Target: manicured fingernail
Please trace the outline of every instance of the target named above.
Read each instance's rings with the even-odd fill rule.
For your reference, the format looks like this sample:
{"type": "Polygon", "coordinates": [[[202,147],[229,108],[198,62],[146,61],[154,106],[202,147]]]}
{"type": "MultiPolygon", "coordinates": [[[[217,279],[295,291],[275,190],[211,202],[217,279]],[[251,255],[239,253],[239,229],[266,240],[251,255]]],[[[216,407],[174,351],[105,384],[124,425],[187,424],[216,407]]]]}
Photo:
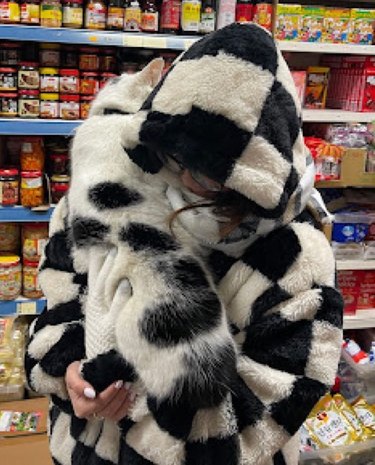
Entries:
{"type": "Polygon", "coordinates": [[[130,401],[130,402],[134,402],[135,399],[137,394],[135,392],[131,392],[129,397],[130,401]]]}
{"type": "Polygon", "coordinates": [[[119,380],[115,382],[114,386],[116,389],[120,389],[123,385],[123,381],[121,380],[119,380]]]}
{"type": "Polygon", "coordinates": [[[94,389],[90,388],[91,387],[87,387],[84,389],[84,393],[85,397],[86,397],[90,399],[94,399],[96,397],[96,393],[95,393],[94,389]]]}
{"type": "Polygon", "coordinates": [[[124,386],[125,389],[128,390],[130,389],[131,385],[131,383],[130,382],[126,382],[124,386]]]}

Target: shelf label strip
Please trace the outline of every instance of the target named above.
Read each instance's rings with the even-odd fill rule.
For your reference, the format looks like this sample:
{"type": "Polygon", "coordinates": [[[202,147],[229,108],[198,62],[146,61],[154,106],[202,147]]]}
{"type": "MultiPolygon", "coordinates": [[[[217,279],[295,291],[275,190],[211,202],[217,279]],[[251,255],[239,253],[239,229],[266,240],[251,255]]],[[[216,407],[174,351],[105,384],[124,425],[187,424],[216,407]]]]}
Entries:
{"type": "Polygon", "coordinates": [[[21,303],[17,303],[17,308],[16,306],[17,314],[20,315],[33,315],[37,314],[37,306],[36,302],[25,302],[21,303]]]}

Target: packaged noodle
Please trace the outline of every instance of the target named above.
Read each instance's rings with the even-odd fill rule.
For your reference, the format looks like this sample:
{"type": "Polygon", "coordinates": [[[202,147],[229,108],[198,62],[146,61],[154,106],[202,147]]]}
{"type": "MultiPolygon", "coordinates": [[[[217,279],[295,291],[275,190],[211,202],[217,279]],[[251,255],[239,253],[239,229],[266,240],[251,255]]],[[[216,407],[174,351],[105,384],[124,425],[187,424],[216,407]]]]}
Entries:
{"type": "Polygon", "coordinates": [[[353,408],[359,418],[364,425],[371,433],[371,437],[375,437],[375,407],[367,403],[364,397],[360,396],[352,405],[353,408]]]}
{"type": "Polygon", "coordinates": [[[371,435],[371,431],[367,429],[358,417],[354,409],[346,400],[341,394],[334,394],[333,398],[338,409],[341,413],[348,421],[352,426],[361,440],[366,440],[371,435]]]}
{"type": "Polygon", "coordinates": [[[349,445],[359,440],[354,428],[340,412],[330,394],[328,394],[321,398],[311,412],[305,423],[313,440],[321,447],[325,447],[349,445]]]}

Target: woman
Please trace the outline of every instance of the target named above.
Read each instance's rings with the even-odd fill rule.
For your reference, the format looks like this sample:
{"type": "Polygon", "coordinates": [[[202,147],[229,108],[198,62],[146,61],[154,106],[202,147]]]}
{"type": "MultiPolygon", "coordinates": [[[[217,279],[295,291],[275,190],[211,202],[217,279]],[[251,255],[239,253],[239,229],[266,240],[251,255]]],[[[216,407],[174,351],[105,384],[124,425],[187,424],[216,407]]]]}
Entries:
{"type": "MultiPolygon", "coordinates": [[[[341,345],[342,301],[334,286],[334,260],[328,243],[316,226],[313,214],[313,167],[304,146],[300,125],[300,110],[292,80],[287,67],[270,36],[259,27],[232,25],[200,40],[187,51],[156,88],[139,113],[139,146],[124,145],[128,155],[142,171],[152,173],[148,179],[151,184],[161,178],[167,185],[166,197],[174,213],[168,218],[178,244],[190,241],[199,261],[215,283],[215,289],[224,307],[236,347],[236,371],[229,384],[230,389],[218,402],[206,405],[187,391],[182,404],[181,397],[168,396],[161,402],[154,403],[150,394],[152,382],[144,383],[146,394],[144,404],[137,398],[129,410],[130,397],[114,385],[98,394],[79,377],[77,361],[84,358],[84,348],[64,358],[73,362],[59,372],[65,374],[75,415],[69,401],[53,398],[52,429],[63,432],[63,427],[56,428],[57,422],[70,427],[71,454],[64,455],[58,447],[59,440],[66,443],[63,433],[52,435],[51,443],[56,463],[107,463],[172,465],[245,464],[259,465],[297,463],[298,446],[289,443],[315,403],[333,382],[341,345]],[[89,417],[93,414],[117,420],[127,412],[128,416],[120,421],[122,440],[115,423],[89,417]],[[88,431],[86,421],[93,426],[88,431]]],[[[120,316],[114,323],[119,353],[127,360],[129,339],[122,339],[121,331],[128,325],[121,316],[132,301],[125,283],[118,287],[108,311],[120,316]]],[[[94,256],[89,268],[89,293],[99,299],[106,284],[104,278],[116,264],[117,256],[94,256]]],[[[75,320],[73,311],[66,318],[77,331],[72,340],[83,341],[84,317],[75,320]]],[[[195,285],[194,276],[180,268],[180,289],[195,285]]],[[[165,366],[152,374],[157,384],[173,367],[165,366]]],[[[75,276],[75,284],[79,286],[79,271],[69,263],[67,267],[75,276]]],[[[48,360],[32,366],[48,367],[48,360]]],[[[136,293],[133,279],[129,279],[131,290],[136,293]]],[[[173,354],[173,345],[162,346],[173,354]]],[[[201,377],[205,376],[204,365],[200,365],[201,377]]],[[[35,327],[35,341],[41,331],[35,327]]],[[[61,221],[60,233],[63,237],[64,225],[61,221]]],[[[176,334],[165,332],[172,340],[176,334]]]]}

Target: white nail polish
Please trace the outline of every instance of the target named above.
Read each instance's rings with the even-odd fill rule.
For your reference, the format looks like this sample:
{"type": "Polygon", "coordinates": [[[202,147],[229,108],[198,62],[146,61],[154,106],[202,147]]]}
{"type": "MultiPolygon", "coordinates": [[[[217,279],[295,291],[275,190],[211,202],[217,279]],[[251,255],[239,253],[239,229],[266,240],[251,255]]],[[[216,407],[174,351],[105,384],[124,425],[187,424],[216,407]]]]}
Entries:
{"type": "Polygon", "coordinates": [[[84,393],[85,397],[89,398],[90,399],[94,399],[96,397],[96,393],[95,392],[92,388],[87,387],[84,389],[84,393]]]}
{"type": "Polygon", "coordinates": [[[121,380],[119,380],[115,382],[114,386],[116,389],[120,389],[123,385],[123,381],[121,380]]]}
{"type": "Polygon", "coordinates": [[[124,386],[125,389],[128,390],[130,389],[131,385],[131,383],[130,382],[126,382],[124,386]]]}

